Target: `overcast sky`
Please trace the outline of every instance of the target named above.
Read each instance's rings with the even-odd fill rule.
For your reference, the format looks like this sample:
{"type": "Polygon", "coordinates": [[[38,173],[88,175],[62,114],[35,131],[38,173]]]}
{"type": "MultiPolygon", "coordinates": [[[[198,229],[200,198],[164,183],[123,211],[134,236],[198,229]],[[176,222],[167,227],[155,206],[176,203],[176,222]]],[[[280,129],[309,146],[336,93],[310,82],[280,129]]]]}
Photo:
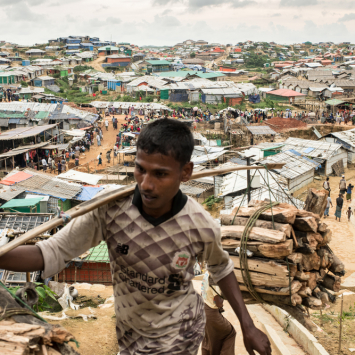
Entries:
{"type": "Polygon", "coordinates": [[[107,0],[103,2],[98,0],[0,0],[1,12],[1,19],[0,27],[2,35],[0,39],[25,45],[45,42],[49,39],[72,35],[83,35],[98,36],[102,40],[111,40],[121,42],[128,42],[139,45],[173,45],[188,39],[235,44],[239,41],[249,40],[260,41],[272,41],[283,43],[331,41],[335,42],[352,41],[355,28],[355,1],[351,0],[150,0],[107,0]]]}

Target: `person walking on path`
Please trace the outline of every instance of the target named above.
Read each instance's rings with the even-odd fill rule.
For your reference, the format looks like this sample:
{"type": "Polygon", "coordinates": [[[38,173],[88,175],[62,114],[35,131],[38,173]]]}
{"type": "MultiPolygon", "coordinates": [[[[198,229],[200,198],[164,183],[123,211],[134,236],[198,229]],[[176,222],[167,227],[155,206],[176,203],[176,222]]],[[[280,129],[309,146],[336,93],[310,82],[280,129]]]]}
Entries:
{"type": "Polygon", "coordinates": [[[201,293],[205,303],[204,307],[206,316],[205,336],[202,342],[202,355],[213,355],[217,354],[224,355],[235,355],[235,347],[236,331],[230,322],[222,316],[223,308],[223,302],[224,300],[221,295],[222,292],[218,286],[211,286],[209,283],[209,274],[207,271],[203,277],[201,293]]]}
{"type": "Polygon", "coordinates": [[[346,190],[347,192],[347,187],[345,177],[345,175],[342,175],[342,179],[340,181],[339,186],[340,194],[343,194],[341,195],[345,194],[346,190]]]}
{"type": "Polygon", "coordinates": [[[98,166],[101,165],[102,165],[102,154],[101,151],[97,158],[98,160],[98,166]]]}
{"type": "MultiPolygon", "coordinates": [[[[61,160],[62,171],[65,172],[66,170],[66,161],[64,157],[64,154],[61,160]]],[[[68,167],[69,169],[69,165],[68,163],[68,167]]]]}
{"type": "Polygon", "coordinates": [[[61,174],[62,166],[60,161],[58,161],[57,167],[58,171],[58,175],[60,175],[61,174]]]}
{"type": "Polygon", "coordinates": [[[101,146],[101,142],[100,135],[98,134],[96,135],[97,145],[100,146],[101,146]]]}
{"type": "Polygon", "coordinates": [[[107,163],[110,164],[111,156],[111,150],[110,150],[108,151],[107,151],[106,155],[107,163]]]}
{"type": "Polygon", "coordinates": [[[343,202],[342,194],[339,194],[339,196],[336,200],[336,209],[335,216],[337,221],[337,218],[339,218],[339,223],[341,218],[341,213],[343,205],[344,200],[343,202]]]}
{"type": "Polygon", "coordinates": [[[333,209],[333,205],[330,197],[329,195],[327,198],[327,203],[324,214],[324,218],[329,217],[329,211],[330,205],[333,209]]]}
{"type": "Polygon", "coordinates": [[[323,184],[323,188],[329,192],[329,197],[330,195],[331,190],[330,188],[329,177],[327,177],[323,184]]]}
{"type": "Polygon", "coordinates": [[[46,159],[44,157],[42,160],[43,171],[46,172],[48,164],[47,163],[46,159]]]}
{"type": "Polygon", "coordinates": [[[348,209],[346,213],[348,217],[348,222],[350,222],[351,215],[353,214],[353,210],[352,212],[351,207],[348,207],[348,209]]]}
{"type": "Polygon", "coordinates": [[[352,190],[354,186],[349,183],[347,187],[347,189],[346,200],[351,202],[352,200],[352,190]]]}
{"type": "Polygon", "coordinates": [[[107,118],[106,117],[105,122],[106,131],[108,131],[109,122],[107,118]]]}

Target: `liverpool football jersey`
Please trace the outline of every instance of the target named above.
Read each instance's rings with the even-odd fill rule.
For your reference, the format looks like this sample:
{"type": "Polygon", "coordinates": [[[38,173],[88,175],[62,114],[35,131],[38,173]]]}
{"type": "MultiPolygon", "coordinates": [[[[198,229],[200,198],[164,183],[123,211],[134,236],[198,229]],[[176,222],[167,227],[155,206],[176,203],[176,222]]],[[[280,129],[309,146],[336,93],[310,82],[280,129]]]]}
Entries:
{"type": "Polygon", "coordinates": [[[222,250],[220,239],[220,228],[198,202],[179,193],[175,198],[171,212],[159,219],[153,219],[145,215],[141,207],[141,201],[138,188],[133,196],[113,202],[74,220],[53,237],[37,244],[41,248],[45,264],[43,277],[47,278],[61,271],[69,261],[104,240],[108,245],[113,284],[117,322],[116,331],[121,355],[146,354],[164,355],[196,354],[204,335],[205,318],[204,311],[204,302],[194,289],[191,281],[194,276],[193,267],[197,259],[206,261],[210,274],[216,283],[233,271],[233,265],[227,253],[222,250]]]}

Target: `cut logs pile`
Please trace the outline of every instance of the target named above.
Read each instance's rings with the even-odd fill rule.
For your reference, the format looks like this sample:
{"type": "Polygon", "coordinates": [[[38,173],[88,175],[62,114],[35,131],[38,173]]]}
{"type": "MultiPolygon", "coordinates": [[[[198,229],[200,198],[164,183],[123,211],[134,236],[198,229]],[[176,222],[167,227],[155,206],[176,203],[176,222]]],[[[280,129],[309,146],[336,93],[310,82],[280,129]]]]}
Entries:
{"type": "MultiPolygon", "coordinates": [[[[333,254],[328,245],[331,239],[332,233],[325,223],[321,222],[320,217],[324,212],[328,192],[314,190],[310,190],[307,198],[305,207],[316,212],[300,210],[290,204],[282,203],[262,213],[250,231],[247,243],[248,257],[248,268],[252,284],[255,290],[265,302],[293,306],[302,305],[314,309],[322,309],[325,305],[335,301],[335,295],[340,290],[341,278],[345,273],[343,264],[337,256],[333,254]],[[274,227],[273,229],[272,214],[274,219],[274,227]]],[[[235,208],[231,215],[221,215],[222,247],[228,251],[234,264],[234,271],[242,291],[249,291],[243,282],[239,255],[241,238],[248,219],[267,201],[258,201],[252,200],[247,207],[235,208]]]]}

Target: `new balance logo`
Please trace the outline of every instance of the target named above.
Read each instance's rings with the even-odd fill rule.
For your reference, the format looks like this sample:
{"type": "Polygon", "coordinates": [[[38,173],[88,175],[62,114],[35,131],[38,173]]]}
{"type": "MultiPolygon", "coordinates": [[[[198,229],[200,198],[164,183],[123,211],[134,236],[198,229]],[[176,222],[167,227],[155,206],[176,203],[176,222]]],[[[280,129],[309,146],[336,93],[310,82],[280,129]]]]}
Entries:
{"type": "Polygon", "coordinates": [[[129,246],[127,245],[123,245],[125,244],[118,243],[117,247],[116,247],[115,251],[119,254],[127,255],[128,254],[129,246]]]}

